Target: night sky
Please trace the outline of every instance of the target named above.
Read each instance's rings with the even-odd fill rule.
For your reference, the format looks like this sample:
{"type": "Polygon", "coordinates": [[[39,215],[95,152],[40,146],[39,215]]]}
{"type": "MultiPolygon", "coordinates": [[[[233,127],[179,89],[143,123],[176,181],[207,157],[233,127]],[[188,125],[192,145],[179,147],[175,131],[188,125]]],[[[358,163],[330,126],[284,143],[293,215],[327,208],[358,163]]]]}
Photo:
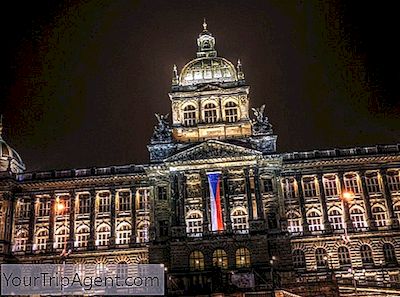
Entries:
{"type": "Polygon", "coordinates": [[[400,70],[398,36],[398,10],[393,1],[286,1],[164,1],[47,1],[9,1],[2,3],[0,25],[2,38],[0,61],[0,112],[4,114],[4,139],[20,153],[29,171],[38,170],[112,165],[148,162],[147,144],[156,121],[154,112],[170,113],[170,102],[167,94],[170,90],[173,63],[180,69],[195,56],[197,35],[201,32],[203,17],[207,19],[209,30],[216,38],[218,54],[236,63],[237,59],[241,59],[247,82],[251,87],[251,106],[266,104],[266,112],[278,137],[278,152],[399,143],[400,120],[400,70]]]}

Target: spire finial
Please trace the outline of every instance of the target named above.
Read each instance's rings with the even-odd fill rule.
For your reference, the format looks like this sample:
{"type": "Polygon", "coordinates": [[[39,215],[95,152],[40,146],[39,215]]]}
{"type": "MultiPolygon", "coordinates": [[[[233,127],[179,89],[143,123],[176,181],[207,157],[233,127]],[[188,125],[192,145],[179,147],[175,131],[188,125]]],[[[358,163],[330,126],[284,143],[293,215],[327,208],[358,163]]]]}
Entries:
{"type": "Polygon", "coordinates": [[[206,18],[204,18],[203,21],[203,31],[207,31],[207,27],[206,18]]]}

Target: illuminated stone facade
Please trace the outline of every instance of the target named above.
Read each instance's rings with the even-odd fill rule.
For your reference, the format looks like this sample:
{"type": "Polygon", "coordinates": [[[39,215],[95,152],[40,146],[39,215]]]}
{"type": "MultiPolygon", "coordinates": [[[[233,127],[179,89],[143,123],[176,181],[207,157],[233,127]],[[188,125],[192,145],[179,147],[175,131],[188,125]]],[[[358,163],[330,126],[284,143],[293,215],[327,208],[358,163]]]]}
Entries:
{"type": "Polygon", "coordinates": [[[171,93],[172,117],[156,114],[158,122],[148,148],[150,153],[150,164],[24,173],[25,167],[18,155],[1,138],[0,221],[0,261],[25,263],[58,262],[64,261],[77,264],[92,263],[163,263],[167,266],[168,293],[177,295],[206,294],[213,292],[261,291],[268,292],[278,287],[307,296],[338,296],[338,286],[344,296],[353,292],[355,284],[361,297],[365,288],[372,290],[371,296],[384,296],[382,286],[387,287],[387,296],[398,296],[400,248],[400,145],[395,145],[289,153],[276,153],[276,138],[262,108],[253,108],[254,120],[249,115],[249,92],[240,61],[235,66],[227,60],[217,56],[214,39],[204,23],[204,30],[199,36],[197,57],[185,65],[180,73],[174,66],[171,93]],[[211,172],[220,172],[220,192],[222,203],[223,231],[211,232],[209,184],[207,174],[211,172]],[[250,280],[247,288],[238,288],[240,280],[250,280]]]}

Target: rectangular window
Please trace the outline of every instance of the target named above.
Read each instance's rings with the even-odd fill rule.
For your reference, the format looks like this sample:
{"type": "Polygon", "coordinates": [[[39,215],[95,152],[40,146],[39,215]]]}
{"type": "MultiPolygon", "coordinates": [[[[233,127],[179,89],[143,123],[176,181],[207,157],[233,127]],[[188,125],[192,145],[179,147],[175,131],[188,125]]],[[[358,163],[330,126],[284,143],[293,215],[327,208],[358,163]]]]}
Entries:
{"type": "Polygon", "coordinates": [[[103,192],[99,193],[99,211],[100,213],[109,212],[110,210],[110,193],[108,192],[103,192]]]}
{"type": "Polygon", "coordinates": [[[381,192],[379,182],[378,177],[376,173],[373,174],[366,177],[366,184],[368,193],[377,193],[381,192]]]}
{"type": "Polygon", "coordinates": [[[145,189],[138,189],[136,194],[137,204],[137,210],[140,210],[145,211],[150,209],[149,198],[149,190],[145,189]]]}
{"type": "Polygon", "coordinates": [[[119,191],[118,194],[119,207],[119,211],[129,211],[130,209],[130,200],[131,202],[130,196],[130,192],[128,191],[119,191]]]}
{"type": "Polygon", "coordinates": [[[159,186],[158,189],[158,200],[167,200],[167,187],[163,186],[159,186]]]}
{"type": "Polygon", "coordinates": [[[263,183],[264,191],[265,193],[269,193],[273,192],[273,186],[272,179],[270,178],[266,179],[263,179],[263,183]]]}
{"type": "Polygon", "coordinates": [[[289,200],[297,197],[296,192],[295,183],[294,179],[287,178],[282,182],[284,197],[289,200]]]}
{"type": "Polygon", "coordinates": [[[357,175],[353,174],[355,175],[346,175],[344,178],[344,182],[346,191],[349,191],[355,194],[359,194],[360,193],[359,188],[358,182],[357,175]]]}
{"type": "Polygon", "coordinates": [[[169,229],[168,231],[169,227],[168,229],[169,224],[167,220],[162,220],[164,221],[159,221],[159,231],[160,237],[163,237],[168,236],[168,233],[169,229]]]}
{"type": "Polygon", "coordinates": [[[51,202],[47,199],[41,199],[39,203],[39,211],[38,216],[40,217],[49,216],[50,212],[50,204],[51,202]]]}
{"type": "Polygon", "coordinates": [[[399,191],[400,191],[400,172],[398,171],[388,171],[387,175],[387,179],[390,191],[394,192],[399,191]]]}
{"type": "Polygon", "coordinates": [[[28,219],[30,215],[30,201],[26,200],[28,201],[24,201],[19,204],[19,218],[22,219],[28,219]]]}
{"type": "Polygon", "coordinates": [[[85,214],[90,213],[90,198],[89,194],[82,194],[80,195],[79,196],[79,214],[85,214]]]}
{"type": "Polygon", "coordinates": [[[337,183],[336,176],[331,176],[329,177],[324,177],[324,183],[325,195],[328,197],[333,197],[338,195],[337,183]]]}
{"type": "Polygon", "coordinates": [[[305,178],[303,179],[304,197],[317,197],[316,183],[315,182],[314,178],[305,178]]]}

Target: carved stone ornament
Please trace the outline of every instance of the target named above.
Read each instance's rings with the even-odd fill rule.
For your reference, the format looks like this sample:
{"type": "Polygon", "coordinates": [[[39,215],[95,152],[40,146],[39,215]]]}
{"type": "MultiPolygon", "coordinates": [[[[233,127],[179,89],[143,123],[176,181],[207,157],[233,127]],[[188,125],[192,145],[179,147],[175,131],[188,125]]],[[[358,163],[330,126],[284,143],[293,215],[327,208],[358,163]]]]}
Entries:
{"type": "Polygon", "coordinates": [[[154,125],[154,130],[153,135],[151,141],[152,143],[163,142],[163,143],[172,141],[172,131],[167,120],[169,115],[169,114],[164,115],[155,113],[155,115],[158,121],[157,125],[155,127],[154,125]]]}
{"type": "Polygon", "coordinates": [[[259,108],[252,108],[253,114],[254,112],[255,119],[252,120],[252,125],[253,135],[257,135],[270,134],[272,133],[272,126],[269,122],[268,119],[269,118],[264,115],[265,105],[263,105],[259,108]]]}

